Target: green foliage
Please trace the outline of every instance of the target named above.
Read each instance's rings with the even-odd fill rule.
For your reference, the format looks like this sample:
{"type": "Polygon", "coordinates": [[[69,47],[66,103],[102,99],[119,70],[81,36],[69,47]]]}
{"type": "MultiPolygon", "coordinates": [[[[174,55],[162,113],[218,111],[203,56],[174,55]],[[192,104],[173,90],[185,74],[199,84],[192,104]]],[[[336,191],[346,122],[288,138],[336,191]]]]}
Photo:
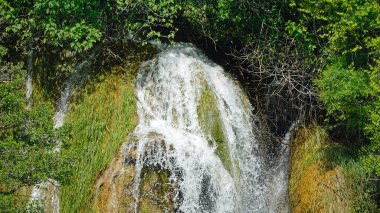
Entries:
{"type": "Polygon", "coordinates": [[[143,1],[139,0],[135,1],[125,0],[118,0],[117,3],[118,10],[121,11],[126,10],[128,7],[129,12],[126,19],[122,21],[124,21],[125,26],[133,36],[138,36],[144,39],[160,39],[162,38],[173,39],[177,30],[177,26],[174,26],[174,21],[177,17],[181,8],[181,4],[179,4],[173,0],[147,0],[143,1]]]}
{"type": "Polygon", "coordinates": [[[360,69],[355,70],[352,68],[345,66],[343,61],[336,61],[331,64],[322,72],[322,76],[316,82],[320,90],[321,99],[326,105],[328,114],[334,116],[334,118],[345,122],[352,128],[361,128],[371,141],[371,144],[363,148],[363,154],[361,157],[361,161],[367,172],[380,176],[380,156],[378,152],[380,148],[380,98],[375,88],[369,85],[377,85],[370,76],[374,74],[369,71],[360,69]]]}
{"type": "Polygon", "coordinates": [[[38,49],[44,48],[53,47],[61,51],[67,49],[79,53],[87,50],[93,47],[96,43],[112,37],[124,37],[129,34],[144,39],[173,38],[177,29],[173,24],[176,17],[178,16],[181,5],[174,2],[174,0],[151,0],[147,1],[139,0],[108,0],[104,1],[90,0],[86,1],[78,0],[54,0],[50,1],[42,0],[35,0],[31,1],[19,0],[14,1],[4,0],[0,0],[0,15],[1,19],[0,26],[1,33],[0,37],[5,43],[14,44],[14,37],[18,38],[17,45],[22,51],[30,47],[38,49]]]}
{"type": "Polygon", "coordinates": [[[334,1],[324,0],[320,1],[312,0],[301,0],[292,2],[291,7],[295,9],[300,17],[297,21],[291,22],[288,26],[291,32],[299,32],[296,36],[300,43],[310,43],[319,44],[317,52],[325,54],[330,61],[322,70],[321,76],[316,82],[320,92],[321,101],[325,103],[328,115],[333,116],[338,122],[346,122],[351,128],[360,129],[371,140],[371,144],[363,149],[362,161],[367,171],[380,176],[380,156],[378,152],[380,147],[379,102],[379,90],[380,30],[380,6],[376,0],[342,0],[334,1]]]}
{"type": "Polygon", "coordinates": [[[295,1],[293,0],[290,5],[299,12],[298,24],[304,28],[308,29],[308,33],[314,34],[316,43],[320,44],[326,41],[326,45],[322,44],[330,54],[349,54],[353,57],[360,55],[359,53],[368,51],[368,47],[377,42],[372,40],[378,36],[373,37],[379,29],[380,17],[380,5],[374,0],[339,0],[335,1],[325,0],[305,0],[295,1]]]}
{"type": "Polygon", "coordinates": [[[39,50],[48,49],[52,47],[59,51],[66,49],[79,53],[91,48],[98,42],[103,42],[113,38],[135,37],[139,40],[159,39],[172,40],[178,29],[190,24],[191,28],[199,35],[218,40],[229,41],[235,38],[247,41],[262,34],[278,34],[279,28],[282,22],[279,12],[284,2],[275,0],[249,3],[233,0],[220,0],[211,2],[198,0],[183,0],[179,1],[169,0],[107,0],[103,1],[91,0],[87,1],[77,0],[54,0],[50,1],[42,0],[27,1],[23,0],[12,1],[8,0],[0,0],[0,16],[2,21],[0,22],[1,40],[8,45],[17,47],[24,51],[31,48],[39,50]],[[274,32],[263,32],[263,28],[269,29],[274,32]]]}
{"type": "Polygon", "coordinates": [[[380,97],[377,97],[377,100],[373,102],[369,111],[369,122],[365,125],[364,129],[371,140],[372,143],[367,147],[365,147],[363,151],[363,155],[361,159],[362,162],[367,171],[378,176],[380,176],[380,152],[379,154],[380,146],[380,97]]]}
{"type": "Polygon", "coordinates": [[[75,52],[81,52],[90,48],[102,38],[101,25],[101,13],[99,1],[92,0],[90,1],[71,1],[67,0],[61,1],[52,1],[36,0],[32,1],[18,0],[14,1],[0,0],[0,6],[1,16],[3,19],[0,28],[3,30],[2,35],[3,39],[15,35],[20,38],[19,43],[20,47],[38,43],[42,47],[45,45],[51,45],[55,47],[65,48],[69,45],[75,52]]]}
{"type": "Polygon", "coordinates": [[[182,0],[183,16],[186,21],[190,23],[193,27],[200,35],[211,38],[215,40],[229,41],[235,39],[240,39],[243,41],[248,41],[257,38],[262,34],[267,33],[262,31],[269,28],[274,29],[269,34],[275,32],[282,22],[282,17],[278,14],[283,3],[282,1],[262,1],[258,2],[254,1],[249,2],[245,1],[227,0],[208,1],[196,0],[182,0]]]}
{"type": "Polygon", "coordinates": [[[293,21],[287,21],[285,29],[287,34],[296,40],[299,46],[300,45],[307,53],[311,54],[316,48],[316,46],[314,43],[313,37],[306,27],[293,21]]]}
{"type": "Polygon", "coordinates": [[[55,130],[53,126],[52,116],[54,112],[53,106],[48,103],[40,103],[36,104],[29,110],[25,110],[26,103],[25,92],[23,84],[26,72],[22,68],[22,64],[4,63],[0,58],[0,177],[1,181],[0,188],[0,209],[7,211],[20,211],[14,202],[13,197],[21,187],[34,185],[50,178],[55,179],[63,183],[67,182],[70,174],[68,159],[57,152],[52,151],[59,143],[64,147],[67,137],[67,129],[55,130]],[[13,205],[8,204],[13,203],[13,205]]]}
{"type": "Polygon", "coordinates": [[[343,60],[337,60],[326,67],[326,68],[322,73],[322,77],[315,82],[320,90],[321,99],[326,105],[328,114],[333,116],[341,121],[346,121],[352,127],[362,127],[368,122],[368,112],[369,108],[367,104],[371,91],[370,87],[368,87],[369,83],[369,76],[367,70],[354,70],[348,67],[343,60]]]}

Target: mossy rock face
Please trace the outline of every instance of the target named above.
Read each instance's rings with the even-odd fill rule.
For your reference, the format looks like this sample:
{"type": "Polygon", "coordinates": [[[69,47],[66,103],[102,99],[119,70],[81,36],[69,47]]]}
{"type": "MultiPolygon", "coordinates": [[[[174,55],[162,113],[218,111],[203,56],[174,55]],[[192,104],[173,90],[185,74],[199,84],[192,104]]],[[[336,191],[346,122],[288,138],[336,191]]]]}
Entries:
{"type": "MultiPolygon", "coordinates": [[[[141,171],[140,177],[141,181],[139,187],[139,212],[174,212],[177,205],[176,204],[175,197],[177,190],[176,185],[173,181],[169,180],[171,175],[170,171],[161,167],[160,165],[145,164],[141,171]]],[[[152,153],[156,153],[162,156],[166,156],[167,152],[165,141],[163,136],[154,132],[147,134],[151,141],[147,143],[144,149],[143,160],[144,162],[149,160],[144,158],[152,155],[152,153]]]]}
{"type": "MultiPolygon", "coordinates": [[[[123,145],[121,150],[114,158],[109,168],[102,172],[96,183],[95,196],[93,200],[93,212],[135,212],[134,184],[136,173],[135,165],[137,160],[136,143],[135,138],[131,137],[126,144],[123,145]]],[[[161,169],[161,167],[147,164],[142,169],[140,174],[141,180],[139,184],[138,212],[174,212],[178,205],[175,196],[178,191],[177,185],[170,179],[171,172],[166,169],[161,169]]],[[[165,148],[165,144],[160,135],[153,132],[148,136],[155,140],[146,147],[147,152],[161,151],[165,148]]]]}
{"type": "Polygon", "coordinates": [[[232,171],[232,165],[229,151],[228,146],[228,142],[224,133],[224,128],[223,123],[221,119],[219,109],[218,111],[217,101],[215,96],[211,90],[207,86],[202,93],[197,109],[197,112],[200,125],[203,132],[209,140],[211,146],[214,142],[216,146],[216,153],[222,161],[226,169],[231,173],[232,171]]]}
{"type": "Polygon", "coordinates": [[[96,189],[95,196],[93,199],[93,206],[92,208],[93,212],[134,212],[134,200],[132,192],[133,192],[133,182],[135,175],[135,171],[134,164],[129,162],[135,162],[135,150],[128,153],[125,153],[129,158],[134,159],[125,163],[125,159],[124,153],[120,152],[116,155],[111,164],[110,168],[104,171],[98,179],[96,183],[96,189]]]}
{"type": "Polygon", "coordinates": [[[175,184],[169,180],[170,174],[168,170],[158,168],[160,167],[151,166],[145,166],[142,171],[141,176],[140,190],[139,207],[139,212],[145,213],[156,212],[174,212],[176,206],[174,202],[175,192],[175,184]]]}
{"type": "MultiPolygon", "coordinates": [[[[69,184],[61,187],[60,194],[61,201],[60,203],[62,212],[87,212],[93,205],[95,195],[96,191],[94,185],[97,180],[110,164],[121,144],[127,140],[130,133],[132,133],[138,122],[138,117],[136,107],[135,82],[136,75],[142,62],[151,58],[154,51],[149,51],[148,47],[138,49],[136,45],[130,44],[125,44],[124,47],[120,45],[113,47],[114,52],[121,57],[117,59],[109,59],[109,55],[104,55],[102,51],[94,60],[94,64],[88,72],[86,78],[88,78],[82,88],[77,89],[71,98],[69,110],[65,120],[66,125],[72,126],[69,150],[60,150],[75,159],[75,166],[73,170],[73,181],[69,184]]],[[[102,192],[101,197],[105,197],[99,203],[107,204],[108,196],[106,192],[102,192]]],[[[129,176],[125,181],[120,179],[121,182],[129,182],[129,176]]],[[[102,187],[105,189],[110,187],[102,187]]],[[[125,195],[123,191],[121,194],[125,195]]]]}

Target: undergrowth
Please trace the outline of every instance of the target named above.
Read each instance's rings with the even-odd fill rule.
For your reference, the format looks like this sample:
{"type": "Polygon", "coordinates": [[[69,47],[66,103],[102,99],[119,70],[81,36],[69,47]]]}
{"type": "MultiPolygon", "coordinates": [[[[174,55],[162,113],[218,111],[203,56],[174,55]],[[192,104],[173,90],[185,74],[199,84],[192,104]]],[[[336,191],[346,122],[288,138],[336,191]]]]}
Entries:
{"type": "Polygon", "coordinates": [[[317,126],[301,127],[293,141],[293,149],[291,159],[291,169],[289,187],[290,204],[292,212],[378,212],[372,196],[375,191],[376,183],[368,179],[360,162],[356,156],[358,156],[357,150],[329,141],[328,135],[325,130],[317,126]]]}

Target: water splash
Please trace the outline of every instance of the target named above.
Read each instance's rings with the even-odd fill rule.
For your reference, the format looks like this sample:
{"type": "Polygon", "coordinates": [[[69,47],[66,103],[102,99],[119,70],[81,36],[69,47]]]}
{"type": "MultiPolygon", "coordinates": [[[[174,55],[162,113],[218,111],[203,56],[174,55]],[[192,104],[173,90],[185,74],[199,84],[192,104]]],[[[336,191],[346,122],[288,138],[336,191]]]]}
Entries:
{"type": "Polygon", "coordinates": [[[263,178],[264,161],[260,151],[253,124],[253,110],[244,93],[230,77],[226,75],[221,67],[211,62],[198,50],[191,45],[183,44],[178,44],[163,51],[156,59],[143,64],[137,78],[137,89],[139,124],[135,131],[138,140],[133,194],[135,199],[135,212],[138,212],[139,204],[141,176],[143,169],[148,166],[170,171],[170,176],[169,180],[177,184],[176,199],[178,206],[178,211],[187,212],[264,212],[267,205],[266,191],[267,187],[263,178]],[[216,107],[220,115],[225,141],[228,152],[221,156],[216,151],[219,145],[214,137],[201,127],[198,110],[202,95],[205,90],[210,90],[216,99],[216,107]],[[228,170],[225,164],[231,164],[232,169],[228,170]]]}

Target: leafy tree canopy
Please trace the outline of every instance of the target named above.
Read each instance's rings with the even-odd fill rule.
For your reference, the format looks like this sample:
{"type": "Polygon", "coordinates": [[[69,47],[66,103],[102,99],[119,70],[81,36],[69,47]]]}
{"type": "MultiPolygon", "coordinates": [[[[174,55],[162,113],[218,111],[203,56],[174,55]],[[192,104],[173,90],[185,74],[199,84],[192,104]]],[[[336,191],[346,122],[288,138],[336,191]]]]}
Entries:
{"type": "Polygon", "coordinates": [[[326,65],[321,68],[321,74],[316,83],[319,88],[321,101],[325,103],[328,113],[340,122],[346,122],[350,128],[361,129],[371,141],[371,145],[363,148],[362,160],[368,171],[380,177],[380,156],[378,151],[380,146],[380,126],[379,122],[380,114],[380,63],[380,4],[374,0],[342,0],[334,1],[324,0],[320,1],[312,0],[291,1],[292,8],[296,9],[296,13],[300,16],[299,20],[289,21],[288,26],[298,30],[301,43],[308,44],[313,43],[317,51],[325,55],[326,65]]]}

